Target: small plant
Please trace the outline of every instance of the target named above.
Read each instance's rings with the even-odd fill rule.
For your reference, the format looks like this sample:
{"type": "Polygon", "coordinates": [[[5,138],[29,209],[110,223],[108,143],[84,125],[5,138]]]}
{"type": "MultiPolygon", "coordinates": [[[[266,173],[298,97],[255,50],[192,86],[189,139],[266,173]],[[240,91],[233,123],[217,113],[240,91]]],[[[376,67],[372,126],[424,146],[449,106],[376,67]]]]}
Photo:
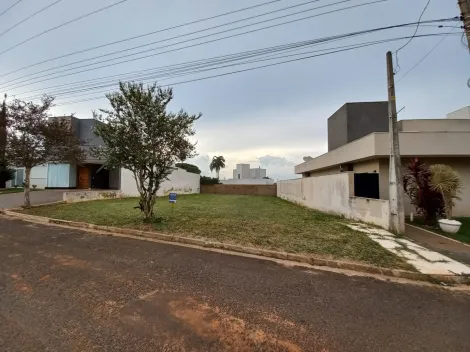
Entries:
{"type": "Polygon", "coordinates": [[[432,190],[440,193],[444,201],[444,206],[445,212],[447,219],[451,219],[452,215],[452,211],[455,204],[454,199],[460,199],[458,196],[462,189],[462,182],[459,173],[451,167],[447,165],[439,164],[430,166],[431,174],[430,184],[432,190]]]}
{"type": "Polygon", "coordinates": [[[15,183],[14,188],[18,188],[18,185],[16,184],[15,183]]]}
{"type": "Polygon", "coordinates": [[[33,185],[35,184],[32,185],[33,189],[36,189],[37,187],[37,185],[33,185]]]}

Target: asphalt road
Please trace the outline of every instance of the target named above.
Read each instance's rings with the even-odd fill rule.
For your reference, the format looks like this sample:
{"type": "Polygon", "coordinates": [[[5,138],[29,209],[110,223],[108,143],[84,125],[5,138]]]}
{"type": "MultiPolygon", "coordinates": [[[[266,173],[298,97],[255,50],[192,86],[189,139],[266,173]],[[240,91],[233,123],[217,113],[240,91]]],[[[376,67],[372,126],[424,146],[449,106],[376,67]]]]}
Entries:
{"type": "Polygon", "coordinates": [[[288,267],[272,262],[164,244],[89,234],[82,231],[32,224],[0,217],[0,351],[300,351],[346,351],[350,352],[385,351],[470,351],[470,295],[437,288],[392,283],[369,278],[355,277],[297,267],[288,267]]]}
{"type": "MultiPolygon", "coordinates": [[[[34,205],[54,202],[63,200],[63,190],[42,190],[40,191],[35,191],[30,193],[31,204],[34,205]]],[[[13,208],[22,206],[24,203],[24,193],[9,193],[7,194],[0,194],[0,208],[13,208]]]]}

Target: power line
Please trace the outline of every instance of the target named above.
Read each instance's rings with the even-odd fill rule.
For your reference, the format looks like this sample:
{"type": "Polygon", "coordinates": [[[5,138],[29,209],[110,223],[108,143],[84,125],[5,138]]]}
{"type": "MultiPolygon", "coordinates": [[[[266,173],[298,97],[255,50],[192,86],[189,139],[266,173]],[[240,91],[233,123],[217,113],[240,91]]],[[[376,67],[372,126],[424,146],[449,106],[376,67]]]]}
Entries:
{"type": "Polygon", "coordinates": [[[53,3],[50,4],[34,13],[21,21],[17,23],[11,27],[4,31],[0,34],[0,37],[7,33],[13,29],[27,21],[37,15],[53,6],[62,1],[63,0],[58,0],[53,3]]]}
{"type": "MultiPolygon", "coordinates": [[[[407,23],[390,26],[375,28],[361,31],[348,33],[299,42],[290,43],[276,46],[237,53],[213,57],[213,58],[190,61],[184,63],[152,68],[143,70],[108,76],[97,79],[84,80],[76,82],[63,84],[50,87],[32,90],[17,94],[22,95],[34,92],[46,90],[66,86],[65,91],[82,87],[86,87],[97,83],[90,83],[111,78],[115,79],[107,81],[114,83],[116,78],[123,79],[130,75],[137,77],[175,70],[176,69],[198,67],[201,65],[211,64],[212,65],[221,62],[226,62],[283,51],[297,50],[307,46],[322,44],[328,42],[338,40],[385,30],[404,27],[404,26],[415,25],[415,23],[407,23]]],[[[63,91],[64,90],[59,90],[59,95],[63,91]]],[[[57,95],[58,93],[55,92],[52,94],[57,95]]],[[[106,83],[105,80],[102,84],[106,83]]],[[[32,99],[30,96],[28,99],[32,99]]]]}
{"type": "MultiPolygon", "coordinates": [[[[388,42],[392,41],[408,39],[411,37],[403,37],[401,38],[395,38],[382,40],[366,43],[362,43],[354,45],[349,45],[341,47],[339,48],[343,48],[325,53],[314,55],[310,55],[305,57],[294,59],[287,60],[270,64],[259,66],[249,68],[215,75],[199,78],[183,81],[176,82],[164,85],[160,87],[173,86],[193,82],[219,77],[226,76],[238,73],[250,71],[279,65],[287,63],[295,62],[312,58],[355,49],[388,42]]],[[[90,98],[58,104],[55,106],[59,106],[72,104],[94,100],[104,99],[106,97],[100,96],[90,98]]],[[[415,36],[416,38],[421,37],[429,37],[437,35],[444,35],[440,33],[438,34],[432,34],[415,36]]],[[[189,73],[192,74],[217,69],[221,69],[219,68],[215,68],[189,73]]],[[[225,67],[235,66],[241,64],[236,64],[234,65],[230,65],[225,67]]]]}
{"type": "Polygon", "coordinates": [[[436,48],[440,46],[441,43],[445,41],[445,39],[459,26],[457,25],[456,25],[440,40],[435,44],[431,50],[426,53],[417,63],[400,78],[396,83],[397,84],[401,81],[411,72],[419,66],[428,56],[432,54],[436,48]]]}
{"type": "MultiPolygon", "coordinates": [[[[154,70],[158,70],[177,67],[182,65],[197,64],[210,60],[210,61],[218,59],[233,58],[235,56],[247,54],[251,55],[254,54],[264,54],[266,50],[273,51],[280,49],[285,50],[288,45],[295,47],[301,48],[305,45],[309,45],[329,41],[340,40],[346,37],[365,34],[377,31],[403,27],[405,26],[416,25],[416,21],[411,23],[408,23],[376,28],[363,31],[355,32],[313,40],[286,44],[262,49],[246,51],[240,53],[217,56],[210,59],[203,59],[186,62],[182,64],[176,64],[160,67],[155,67],[147,69],[129,72],[121,74],[117,74],[91,79],[84,80],[52,86],[45,88],[36,89],[24,92],[18,93],[15,95],[21,95],[44,90],[66,86],[70,88],[70,86],[89,82],[96,82],[105,79],[122,77],[124,80],[127,75],[137,75],[154,70]]],[[[443,20],[431,20],[426,22],[439,22],[443,20]]],[[[432,27],[441,27],[443,26],[432,25],[432,27]]],[[[288,50],[299,50],[294,48],[288,50]]]]}
{"type": "MultiPolygon", "coordinates": [[[[369,2],[325,12],[318,14],[305,17],[268,26],[228,36],[190,45],[174,49],[152,54],[139,57],[118,62],[70,73],[32,82],[30,83],[37,83],[63,77],[108,67],[159,55],[205,44],[215,42],[242,35],[280,26],[283,25],[300,21],[333,13],[347,10],[376,3],[384,2],[389,0],[377,0],[369,2]]],[[[16,89],[24,86],[28,84],[18,85],[19,84],[29,82],[35,79],[46,77],[95,65],[107,62],[126,57],[132,56],[154,50],[172,46],[191,41],[246,27],[270,21],[275,19],[270,19],[255,23],[203,36],[179,42],[156,48],[147,50],[137,53],[125,55],[118,57],[84,65],[40,76],[15,83],[16,85],[12,87],[4,85],[12,81],[5,82],[1,88],[3,89],[7,88],[16,89]]],[[[352,0],[342,0],[342,1],[335,3],[318,7],[316,9],[341,3],[352,0]]],[[[289,15],[285,15],[280,17],[285,17],[289,15]]]]}
{"type": "Polygon", "coordinates": [[[395,52],[396,60],[396,68],[394,74],[396,74],[398,73],[400,69],[398,57],[398,52],[407,46],[413,39],[416,35],[419,29],[420,24],[422,17],[427,9],[429,5],[431,0],[428,0],[418,20],[418,24],[417,25],[414,33],[412,37],[401,47],[395,52]]]}
{"type": "Polygon", "coordinates": [[[13,4],[1,13],[0,12],[0,17],[6,13],[17,5],[24,0],[18,0],[17,2],[13,4]]]}
{"type": "Polygon", "coordinates": [[[36,66],[45,63],[59,59],[82,53],[113,45],[140,38],[154,34],[171,30],[190,25],[214,19],[233,14],[249,10],[285,0],[273,0],[256,5],[236,10],[205,18],[162,29],[150,32],[120,40],[103,44],[101,45],[88,48],[58,56],[42,61],[26,66],[20,68],[0,76],[0,77],[4,77],[22,70],[36,66]]]}
{"type": "Polygon", "coordinates": [[[43,35],[65,26],[78,21],[82,19],[98,13],[104,11],[128,1],[129,0],[121,0],[119,1],[114,3],[96,10],[61,24],[46,30],[40,33],[26,39],[21,42],[14,45],[5,50],[0,52],[0,56],[26,43],[43,35]]]}
{"type": "MultiPolygon", "coordinates": [[[[295,7],[304,5],[310,3],[321,1],[322,0],[311,0],[299,5],[291,6],[277,10],[249,17],[215,26],[192,32],[168,38],[126,49],[119,50],[111,53],[104,54],[90,58],[84,59],[70,63],[57,66],[32,73],[12,79],[3,83],[2,86],[15,81],[42,73],[59,69],[60,68],[66,67],[108,56],[110,56],[144,47],[155,44],[195,34],[241,22],[278,12],[295,7]]],[[[158,49],[162,49],[184,43],[232,31],[283,18],[292,16],[321,8],[335,5],[341,3],[348,2],[354,0],[343,0],[336,3],[316,7],[269,19],[245,25],[214,33],[174,43],[129,54],[110,59],[76,67],[45,75],[33,78],[33,79],[50,76],[51,75],[98,64],[116,60],[122,58],[133,56],[153,51],[158,49]]],[[[15,84],[31,81],[29,80],[24,81],[18,82],[15,84]]]]}

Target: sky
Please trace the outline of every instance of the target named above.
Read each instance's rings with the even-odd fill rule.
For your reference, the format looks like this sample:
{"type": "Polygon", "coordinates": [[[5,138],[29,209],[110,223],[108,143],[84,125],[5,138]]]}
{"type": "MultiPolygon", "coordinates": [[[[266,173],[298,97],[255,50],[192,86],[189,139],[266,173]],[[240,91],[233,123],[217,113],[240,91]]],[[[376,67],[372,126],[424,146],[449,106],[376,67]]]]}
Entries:
{"type": "MultiPolygon", "coordinates": [[[[20,68],[73,52],[267,2],[263,0],[224,1],[220,0],[174,0],[170,2],[157,0],[127,0],[106,10],[50,31],[15,47],[19,43],[63,23],[114,3],[119,0],[61,0],[44,11],[5,33],[9,28],[57,0],[23,0],[0,17],[0,90],[12,97],[26,99],[33,96],[29,91],[52,94],[57,93],[56,85],[68,86],[76,82],[141,70],[335,35],[417,21],[428,0],[389,0],[318,16],[234,37],[137,60],[135,55],[129,62],[74,74],[78,69],[59,74],[59,70],[104,60],[98,59],[60,69],[55,67],[107,54],[104,59],[116,59],[118,55],[109,53],[157,41],[163,42],[141,48],[151,54],[167,50],[158,47],[173,44],[172,49],[200,42],[372,1],[362,0],[320,0],[306,4],[307,0],[281,0],[249,10],[157,33],[137,39],[54,60],[12,73],[20,68]],[[244,25],[306,10],[307,12],[200,39],[195,38],[244,25]],[[197,31],[262,14],[267,15],[195,34],[197,31]],[[265,13],[296,5],[300,6],[270,14],[265,13]],[[181,38],[169,39],[179,35],[187,35],[181,38]],[[41,79],[36,76],[51,74],[41,79]]],[[[327,119],[346,102],[387,100],[386,54],[388,50],[394,52],[407,41],[402,40],[215,78],[174,85],[175,98],[170,105],[171,110],[183,109],[190,113],[203,113],[202,118],[195,124],[198,156],[188,161],[198,165],[205,175],[210,175],[209,164],[213,155],[224,155],[227,167],[221,171],[221,178],[230,178],[237,163],[249,163],[254,167],[266,167],[268,176],[276,180],[294,178],[294,167],[306,156],[317,156],[327,151],[327,119]]],[[[395,77],[397,81],[397,105],[400,119],[445,118],[446,114],[470,104],[470,89],[467,85],[470,75],[470,56],[459,35],[449,35],[427,58],[401,80],[405,73],[420,61],[443,37],[416,38],[398,53],[399,69],[395,77]]],[[[106,98],[72,104],[59,104],[102,96],[113,87],[58,97],[52,115],[74,114],[79,118],[92,118],[92,111],[108,106],[106,98]]],[[[412,35],[417,27],[406,27],[366,35],[319,46],[314,49],[331,48],[336,46],[412,35]]],[[[459,16],[457,0],[431,0],[422,20],[432,20],[459,16]]],[[[167,77],[156,82],[163,85],[225,73],[261,65],[266,63],[253,63],[179,77],[167,77]]],[[[452,29],[422,26],[417,34],[446,33],[452,29]]],[[[1,13],[18,0],[2,0],[0,4],[1,13]]],[[[444,26],[454,26],[458,22],[447,22],[444,26]]],[[[110,78],[109,83],[117,85],[116,79],[110,78]]],[[[458,26],[453,32],[462,32],[458,26]]],[[[131,50],[121,55],[136,52],[131,50]]]]}

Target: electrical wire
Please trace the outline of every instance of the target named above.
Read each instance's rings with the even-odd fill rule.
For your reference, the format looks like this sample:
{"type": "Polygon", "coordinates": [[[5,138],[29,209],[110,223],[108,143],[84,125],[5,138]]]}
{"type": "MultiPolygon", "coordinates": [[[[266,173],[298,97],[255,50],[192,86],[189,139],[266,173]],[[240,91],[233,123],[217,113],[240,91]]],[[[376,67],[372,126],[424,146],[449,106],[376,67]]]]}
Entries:
{"type": "Polygon", "coordinates": [[[421,58],[418,62],[401,77],[395,84],[396,85],[401,81],[411,72],[415,69],[430,55],[443,43],[446,39],[458,26],[459,25],[456,25],[441,39],[421,58]]]}
{"type": "Polygon", "coordinates": [[[24,0],[18,0],[17,2],[13,4],[1,13],[0,12],[0,17],[6,13],[17,5],[24,0]]]}
{"type": "MultiPolygon", "coordinates": [[[[246,34],[295,22],[324,15],[347,10],[376,3],[384,2],[389,0],[378,0],[342,8],[289,21],[284,22],[261,28],[228,36],[194,44],[174,49],[156,53],[122,61],[79,71],[61,75],[36,81],[29,83],[37,83],[49,80],[81,73],[121,64],[151,57],[188,48],[202,45],[246,34]]],[[[28,84],[20,85],[23,83],[29,82],[35,79],[46,77],[95,65],[115,60],[116,58],[105,60],[98,62],[67,69],[18,82],[15,83],[16,85],[12,87],[9,84],[8,88],[15,89],[28,85],[28,84]]],[[[222,33],[221,31],[216,33],[172,44],[158,48],[158,49],[171,46],[198,39],[222,33]]],[[[125,55],[119,58],[136,55],[134,53],[129,55],[125,55]]],[[[146,52],[156,50],[157,48],[143,51],[146,52]]],[[[226,32],[235,29],[230,29],[222,32],[226,32]]],[[[344,0],[340,2],[351,1],[349,0],[344,0]]],[[[4,89],[7,87],[3,86],[0,88],[4,89]]],[[[265,20],[264,23],[270,20],[265,20]]]]}
{"type": "Polygon", "coordinates": [[[197,20],[158,30],[131,37],[116,41],[107,43],[100,45],[76,51],[58,56],[26,66],[20,68],[2,75],[0,77],[4,77],[22,70],[36,66],[45,63],[59,59],[82,53],[125,42],[137,39],[154,34],[163,32],[194,24],[214,19],[233,14],[249,10],[285,0],[273,0],[256,5],[236,10],[197,20]]]}
{"type": "Polygon", "coordinates": [[[417,33],[419,29],[421,20],[430,3],[431,0],[428,0],[423,10],[420,15],[417,26],[413,35],[408,41],[395,52],[396,62],[396,67],[393,73],[396,74],[398,73],[400,69],[398,56],[398,52],[404,48],[412,41],[414,37],[417,33]]]}
{"type": "MultiPolygon", "coordinates": [[[[380,31],[404,27],[404,26],[415,25],[415,23],[405,23],[391,26],[375,28],[356,32],[351,32],[334,36],[325,37],[312,40],[291,43],[265,48],[233,54],[218,56],[211,58],[191,61],[180,64],[176,64],[160,67],[156,67],[138,71],[128,72],[123,74],[113,75],[96,79],[84,80],[76,82],[63,84],[45,88],[37,89],[19,93],[16,95],[24,95],[34,92],[48,90],[61,87],[66,86],[68,90],[95,84],[94,82],[111,78],[115,79],[107,81],[115,84],[117,76],[120,79],[126,79],[129,75],[138,78],[142,76],[175,70],[176,69],[196,67],[206,64],[211,64],[236,60],[273,53],[289,50],[296,50],[301,49],[307,46],[323,44],[329,42],[380,31]]],[[[55,91],[54,95],[63,91],[55,91]]],[[[28,97],[30,100],[32,97],[28,97]]]]}
{"type": "MultiPolygon", "coordinates": [[[[66,67],[89,61],[98,59],[103,57],[115,55],[124,52],[133,50],[155,44],[199,33],[221,27],[263,16],[292,8],[291,6],[278,10],[272,11],[258,15],[249,17],[234,21],[192,32],[172,37],[126,49],[119,50],[114,52],[101,55],[57,66],[21,76],[2,83],[2,86],[9,83],[25,78],[66,67]]],[[[141,54],[154,51],[158,49],[162,49],[180,44],[221,34],[252,26],[303,13],[321,8],[335,5],[341,3],[353,1],[354,0],[341,0],[339,2],[327,5],[320,6],[305,10],[264,20],[218,32],[174,43],[129,54],[123,55],[117,57],[88,64],[37,77],[31,79],[33,79],[50,76],[51,75],[70,71],[76,69],[95,65],[141,54]]],[[[322,0],[311,0],[300,5],[321,1],[322,0]]],[[[28,80],[23,81],[15,83],[17,84],[29,81],[28,80]]]]}
{"type": "MultiPolygon", "coordinates": [[[[28,74],[6,82],[4,84],[35,75],[64,67],[75,65],[80,63],[98,59],[103,57],[110,56],[125,52],[130,51],[155,44],[180,38],[222,27],[256,18],[268,15],[274,13],[315,2],[322,1],[320,0],[311,0],[300,4],[268,12],[234,21],[192,32],[148,43],[125,49],[123,49],[109,53],[61,65],[28,74]]],[[[162,47],[154,48],[147,50],[108,60],[109,61],[115,60],[119,58],[127,57],[140,54],[141,53],[149,52],[158,49],[168,47],[167,45],[162,47]]],[[[226,32],[228,31],[222,31],[216,33],[176,43],[169,45],[172,46],[182,43],[226,32]]],[[[231,31],[249,26],[265,22],[263,21],[257,23],[251,24],[228,30],[231,31]]],[[[268,21],[272,21],[283,17],[284,16],[279,17],[268,20],[268,21]]],[[[291,16],[299,13],[293,13],[286,16],[291,16]]],[[[106,62],[108,61],[102,61],[99,63],[106,62]]],[[[303,10],[307,12],[311,10],[303,10]]],[[[353,1],[351,0],[343,0],[346,1],[353,1]]],[[[302,14],[302,11],[298,12],[302,14]]]]}
{"type": "Polygon", "coordinates": [[[6,30],[1,33],[0,32],[0,37],[1,37],[10,31],[15,28],[32,18],[46,10],[53,6],[62,1],[63,0],[58,0],[37,11],[31,15],[22,20],[6,30]]]}
{"type": "MultiPolygon", "coordinates": [[[[198,78],[184,81],[175,82],[163,85],[160,87],[174,86],[187,83],[200,81],[218,77],[226,76],[231,75],[238,73],[251,71],[255,70],[279,65],[287,63],[295,62],[312,58],[322,56],[328,55],[340,52],[352,50],[373,45],[375,45],[392,41],[399,40],[409,39],[411,37],[403,37],[401,38],[395,38],[366,43],[362,43],[351,46],[352,45],[344,46],[343,48],[324,53],[293,59],[273,63],[244,69],[215,75],[198,78]]],[[[103,99],[107,98],[104,96],[99,96],[80,100],[58,104],[55,106],[60,106],[67,105],[89,101],[103,99]]],[[[431,37],[437,35],[444,35],[441,33],[436,34],[432,34],[415,36],[416,38],[423,37],[431,37]]],[[[203,71],[207,71],[215,69],[220,69],[220,67],[216,68],[210,69],[203,71]]],[[[201,71],[189,73],[191,74],[203,72],[201,71]]],[[[234,64],[229,66],[235,66],[234,64]]]]}
{"type": "Polygon", "coordinates": [[[68,21],[39,33],[20,42],[0,52],[0,56],[22,45],[43,35],[63,27],[87,17],[109,9],[113,7],[121,4],[129,0],[121,0],[114,3],[83,15],[76,18],[68,21]]]}

